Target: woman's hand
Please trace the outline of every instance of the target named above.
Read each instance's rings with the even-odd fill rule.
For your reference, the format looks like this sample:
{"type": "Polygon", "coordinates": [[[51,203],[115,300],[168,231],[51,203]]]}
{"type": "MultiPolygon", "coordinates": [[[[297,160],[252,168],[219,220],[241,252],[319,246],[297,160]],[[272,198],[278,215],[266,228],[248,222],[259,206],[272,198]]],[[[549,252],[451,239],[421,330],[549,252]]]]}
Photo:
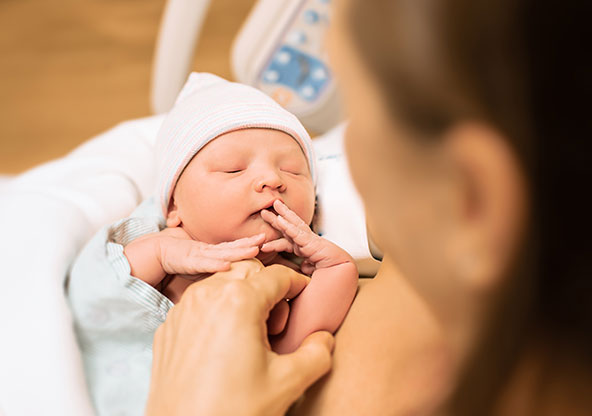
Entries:
{"type": "Polygon", "coordinates": [[[283,299],[295,297],[310,281],[307,277],[281,265],[274,265],[264,268],[256,259],[233,264],[231,271],[218,273],[189,287],[178,304],[172,308],[164,324],[157,330],[154,341],[154,353],[150,394],[146,415],[282,415],[307,388],[330,369],[333,338],[328,332],[317,332],[308,337],[294,353],[280,356],[270,350],[267,335],[266,321],[271,309],[283,299]]]}

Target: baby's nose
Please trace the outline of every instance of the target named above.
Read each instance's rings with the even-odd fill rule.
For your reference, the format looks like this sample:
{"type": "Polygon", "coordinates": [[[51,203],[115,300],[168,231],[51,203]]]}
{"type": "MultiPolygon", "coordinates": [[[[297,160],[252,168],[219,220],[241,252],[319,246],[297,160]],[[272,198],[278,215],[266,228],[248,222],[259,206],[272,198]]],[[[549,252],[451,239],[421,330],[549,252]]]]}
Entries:
{"type": "Polygon", "coordinates": [[[279,173],[274,169],[267,169],[262,171],[255,181],[255,187],[256,191],[261,192],[266,188],[277,190],[281,192],[285,191],[286,186],[279,173]]]}

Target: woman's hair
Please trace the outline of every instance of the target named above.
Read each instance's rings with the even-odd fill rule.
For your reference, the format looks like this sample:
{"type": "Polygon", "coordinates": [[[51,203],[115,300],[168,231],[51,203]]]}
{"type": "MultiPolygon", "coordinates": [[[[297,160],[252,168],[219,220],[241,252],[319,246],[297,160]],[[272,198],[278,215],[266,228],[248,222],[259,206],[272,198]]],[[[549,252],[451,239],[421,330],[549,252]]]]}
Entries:
{"type": "MultiPolygon", "coordinates": [[[[516,268],[496,313],[461,381],[451,404],[454,414],[485,414],[492,409],[502,386],[527,341],[536,334],[545,346],[549,364],[575,358],[588,376],[592,373],[592,240],[590,190],[592,186],[592,116],[589,112],[592,95],[592,71],[589,48],[590,7],[588,1],[506,0],[350,0],[349,23],[356,49],[383,91],[383,97],[393,115],[424,136],[437,138],[449,127],[462,120],[480,120],[501,131],[518,156],[530,185],[531,207],[530,227],[520,267],[516,268]]],[[[552,369],[538,382],[541,401],[554,376],[552,369]]]]}

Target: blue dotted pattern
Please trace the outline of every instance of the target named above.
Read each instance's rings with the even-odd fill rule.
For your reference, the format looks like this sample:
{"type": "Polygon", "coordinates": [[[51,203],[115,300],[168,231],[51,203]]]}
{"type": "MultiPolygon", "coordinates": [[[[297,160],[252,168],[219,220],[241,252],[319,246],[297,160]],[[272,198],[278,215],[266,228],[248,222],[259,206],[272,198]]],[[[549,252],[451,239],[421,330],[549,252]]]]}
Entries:
{"type": "Polygon", "coordinates": [[[305,101],[312,102],[316,100],[330,80],[330,72],[326,65],[318,59],[289,46],[285,45],[278,49],[270,61],[263,71],[261,78],[264,83],[280,85],[287,87],[296,92],[305,101]]]}

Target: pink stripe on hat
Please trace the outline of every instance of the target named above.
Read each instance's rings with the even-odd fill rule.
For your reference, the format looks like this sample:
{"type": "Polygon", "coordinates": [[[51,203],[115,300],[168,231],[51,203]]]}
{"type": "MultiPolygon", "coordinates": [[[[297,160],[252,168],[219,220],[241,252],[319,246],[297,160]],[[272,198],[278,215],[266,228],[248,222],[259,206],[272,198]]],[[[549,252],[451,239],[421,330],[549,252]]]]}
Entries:
{"type": "Polygon", "coordinates": [[[156,152],[158,175],[157,191],[163,212],[166,217],[170,199],[180,175],[196,153],[208,143],[222,134],[245,128],[268,128],[282,131],[292,136],[300,145],[308,161],[313,179],[316,184],[316,167],[311,138],[299,120],[264,93],[252,87],[228,81],[209,73],[192,73],[164,121],[158,133],[156,144],[156,152]]]}

